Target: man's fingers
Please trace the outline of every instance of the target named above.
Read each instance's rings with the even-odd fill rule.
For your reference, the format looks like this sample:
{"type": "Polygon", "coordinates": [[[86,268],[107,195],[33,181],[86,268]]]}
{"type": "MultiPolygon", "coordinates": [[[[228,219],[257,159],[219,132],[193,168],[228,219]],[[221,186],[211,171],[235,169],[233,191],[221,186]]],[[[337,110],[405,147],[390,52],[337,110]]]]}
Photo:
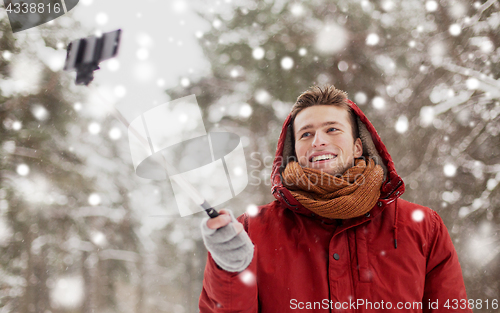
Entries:
{"type": "MultiPolygon", "coordinates": [[[[231,222],[231,217],[228,211],[222,209],[219,211],[220,215],[218,217],[209,219],[207,222],[207,227],[211,229],[217,229],[223,227],[227,225],[231,222]]],[[[234,222],[233,224],[236,232],[238,234],[242,232],[244,228],[242,224],[238,222],[234,222]]]]}
{"type": "Polygon", "coordinates": [[[207,227],[211,229],[217,229],[223,227],[227,225],[231,222],[231,217],[227,211],[223,210],[219,211],[220,215],[214,218],[209,219],[207,222],[207,227]]]}
{"type": "Polygon", "coordinates": [[[238,222],[234,223],[233,224],[237,234],[241,233],[242,232],[244,228],[242,224],[238,222]]]}

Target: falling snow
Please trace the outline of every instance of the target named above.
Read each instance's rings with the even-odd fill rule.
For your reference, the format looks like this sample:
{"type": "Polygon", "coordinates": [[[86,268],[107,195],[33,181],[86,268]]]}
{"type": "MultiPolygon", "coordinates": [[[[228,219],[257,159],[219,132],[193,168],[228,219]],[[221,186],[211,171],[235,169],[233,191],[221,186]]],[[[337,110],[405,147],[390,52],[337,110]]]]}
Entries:
{"type": "Polygon", "coordinates": [[[117,140],[121,138],[122,134],[119,128],[113,127],[115,128],[110,129],[109,133],[108,134],[111,140],[117,140]]]}
{"type": "Polygon", "coordinates": [[[425,4],[425,7],[428,12],[434,12],[436,11],[438,7],[438,3],[436,1],[432,0],[431,1],[427,1],[425,4]]]}
{"type": "Polygon", "coordinates": [[[95,17],[95,22],[99,25],[104,25],[108,22],[109,18],[107,14],[103,12],[99,12],[95,17]]]}
{"type": "Polygon", "coordinates": [[[396,123],[395,128],[398,133],[405,133],[408,129],[409,124],[406,116],[403,115],[399,117],[396,123]]]}
{"type": "Polygon", "coordinates": [[[293,3],[291,7],[291,13],[296,16],[300,16],[304,14],[304,9],[302,5],[298,3],[293,3]]]}
{"type": "Polygon", "coordinates": [[[245,270],[239,274],[239,276],[242,282],[246,285],[254,285],[256,282],[256,278],[254,274],[249,270],[245,270]]]}
{"type": "Polygon", "coordinates": [[[64,308],[69,309],[75,309],[79,307],[83,301],[84,295],[83,282],[83,278],[79,276],[70,277],[63,277],[58,279],[55,283],[54,287],[51,291],[51,299],[55,306],[64,308]]]}
{"type": "Polygon", "coordinates": [[[385,99],[379,96],[377,96],[373,98],[372,103],[373,107],[380,110],[385,108],[386,104],[386,103],[385,99]]]}
{"type": "Polygon", "coordinates": [[[99,205],[101,203],[101,199],[100,195],[96,193],[93,193],[89,195],[88,199],[88,203],[93,206],[99,205]]]}
{"type": "Polygon", "coordinates": [[[379,36],[377,34],[373,33],[371,34],[369,34],[366,39],[366,44],[369,46],[373,46],[378,44],[380,40],[379,36]]]}
{"type": "Polygon", "coordinates": [[[431,107],[427,106],[423,106],[420,111],[420,122],[421,126],[426,127],[430,125],[433,121],[435,116],[434,109],[431,107]]]}
{"type": "Polygon", "coordinates": [[[190,84],[191,83],[189,79],[187,78],[182,78],[181,81],[181,86],[186,87],[188,87],[190,84]]]}
{"type": "Polygon", "coordinates": [[[45,107],[41,105],[37,104],[36,104],[31,107],[31,111],[34,117],[39,120],[42,121],[44,121],[48,119],[49,115],[49,113],[45,107]]]}
{"type": "Polygon", "coordinates": [[[12,53],[10,51],[6,50],[2,52],[2,55],[3,59],[7,60],[8,62],[11,59],[12,55],[12,53]]]}
{"type": "Polygon", "coordinates": [[[255,48],[252,52],[252,56],[257,60],[259,60],[263,58],[265,54],[265,52],[263,48],[259,47],[257,48],[255,48]]]}
{"type": "Polygon", "coordinates": [[[418,222],[419,222],[423,221],[424,217],[424,212],[422,210],[418,209],[417,209],[413,211],[411,215],[413,221],[418,222]]]}
{"type": "Polygon", "coordinates": [[[149,56],[149,52],[148,50],[144,48],[141,48],[137,50],[136,55],[139,60],[147,60],[149,56]]]}
{"type": "Polygon", "coordinates": [[[366,94],[362,92],[357,92],[354,97],[355,102],[360,105],[365,105],[368,99],[366,94]]]}
{"type": "Polygon", "coordinates": [[[449,31],[452,36],[456,36],[460,35],[460,34],[462,30],[460,25],[458,24],[452,24],[451,26],[450,24],[449,31]]]}
{"type": "Polygon", "coordinates": [[[258,207],[256,205],[252,204],[247,206],[246,212],[252,217],[256,216],[258,213],[258,207]]]}
{"type": "Polygon", "coordinates": [[[448,177],[452,177],[456,175],[457,168],[454,164],[450,163],[447,163],[443,168],[443,170],[444,174],[448,177]]]}
{"type": "Polygon", "coordinates": [[[266,104],[270,101],[271,97],[271,95],[265,90],[261,89],[256,91],[255,96],[256,101],[261,104],[266,104]]]}
{"type": "Polygon", "coordinates": [[[340,61],[338,65],[338,69],[342,72],[343,72],[347,71],[349,67],[347,63],[348,62],[342,61],[340,61]]]}
{"type": "Polygon", "coordinates": [[[23,176],[27,176],[29,173],[30,172],[30,168],[25,164],[21,164],[17,166],[16,171],[19,175],[23,176]]]}
{"type": "Polygon", "coordinates": [[[281,61],[281,67],[286,70],[290,70],[293,67],[294,63],[293,59],[290,57],[284,57],[281,61]]]}
{"type": "Polygon", "coordinates": [[[22,127],[22,123],[19,121],[14,121],[12,124],[12,129],[18,131],[16,130],[20,130],[22,127]]]}
{"type": "Polygon", "coordinates": [[[127,92],[126,88],[122,85],[119,85],[114,88],[114,95],[115,93],[116,97],[121,98],[125,96],[127,92]]]}
{"type": "Polygon", "coordinates": [[[250,105],[248,104],[243,104],[240,109],[239,111],[239,115],[243,118],[247,118],[251,115],[253,111],[250,105]]]}
{"type": "Polygon", "coordinates": [[[335,54],[339,52],[347,45],[348,39],[348,35],[344,28],[334,23],[329,23],[322,28],[318,33],[316,38],[315,45],[316,49],[321,52],[325,54],[335,54]],[[336,40],[331,40],[332,36],[334,36],[336,40]]]}
{"type": "Polygon", "coordinates": [[[120,66],[120,64],[118,60],[116,59],[112,59],[106,62],[106,67],[107,65],[108,70],[113,71],[113,72],[119,70],[120,66]]]}
{"type": "Polygon", "coordinates": [[[96,122],[93,122],[88,125],[88,130],[91,134],[96,135],[100,133],[101,129],[101,128],[100,124],[96,122]]]}
{"type": "Polygon", "coordinates": [[[474,90],[479,88],[480,84],[479,80],[475,78],[470,78],[466,80],[466,87],[471,90],[474,90]]]}

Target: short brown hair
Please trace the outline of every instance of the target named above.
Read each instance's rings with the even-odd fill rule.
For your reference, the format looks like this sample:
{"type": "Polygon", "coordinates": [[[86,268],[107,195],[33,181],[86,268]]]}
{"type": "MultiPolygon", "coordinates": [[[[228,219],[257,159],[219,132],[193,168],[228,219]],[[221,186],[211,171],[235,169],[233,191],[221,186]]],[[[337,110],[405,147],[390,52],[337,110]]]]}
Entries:
{"type": "Polygon", "coordinates": [[[343,108],[348,111],[354,141],[359,137],[359,133],[357,119],[356,115],[347,101],[347,93],[341,90],[337,89],[332,85],[327,85],[323,86],[312,86],[298,97],[291,111],[291,124],[292,126],[297,114],[306,108],[316,105],[331,105],[343,108]]]}

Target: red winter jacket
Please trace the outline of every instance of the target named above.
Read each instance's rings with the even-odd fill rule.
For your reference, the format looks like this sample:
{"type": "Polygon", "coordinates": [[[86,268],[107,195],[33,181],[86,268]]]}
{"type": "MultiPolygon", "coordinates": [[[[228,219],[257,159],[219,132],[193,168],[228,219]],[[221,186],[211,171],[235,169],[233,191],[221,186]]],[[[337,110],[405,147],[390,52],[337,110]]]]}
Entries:
{"type": "Polygon", "coordinates": [[[269,313],[305,311],[320,312],[473,312],[466,305],[467,299],[461,270],[455,250],[447,230],[438,214],[431,209],[399,199],[404,190],[404,183],[396,171],[392,159],[371,123],[356,105],[351,102],[352,108],[366,128],[386,168],[386,179],[382,185],[380,199],[370,212],[363,216],[347,220],[334,220],[317,216],[300,204],[281,183],[279,173],[287,128],[290,123],[290,115],[285,121],[280,137],[273,166],[272,191],[277,200],[261,207],[256,216],[242,215],[238,219],[243,225],[255,246],[254,258],[248,268],[240,273],[231,273],[218,268],[209,253],[199,304],[200,312],[256,312],[269,313]]]}

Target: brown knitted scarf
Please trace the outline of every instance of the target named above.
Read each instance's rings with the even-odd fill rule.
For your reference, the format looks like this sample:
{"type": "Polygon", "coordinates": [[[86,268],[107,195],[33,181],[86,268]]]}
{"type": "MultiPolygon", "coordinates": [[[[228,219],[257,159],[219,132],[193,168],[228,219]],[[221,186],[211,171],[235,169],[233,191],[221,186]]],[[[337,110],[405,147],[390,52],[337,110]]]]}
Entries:
{"type": "Polygon", "coordinates": [[[293,196],[305,207],[311,211],[323,217],[334,219],[347,219],[360,216],[371,210],[379,198],[380,194],[380,188],[383,182],[383,171],[382,167],[369,158],[367,165],[364,159],[356,159],[354,166],[350,168],[341,176],[334,176],[317,169],[303,168],[296,162],[289,162],[282,174],[283,183],[290,191],[293,196]]]}

